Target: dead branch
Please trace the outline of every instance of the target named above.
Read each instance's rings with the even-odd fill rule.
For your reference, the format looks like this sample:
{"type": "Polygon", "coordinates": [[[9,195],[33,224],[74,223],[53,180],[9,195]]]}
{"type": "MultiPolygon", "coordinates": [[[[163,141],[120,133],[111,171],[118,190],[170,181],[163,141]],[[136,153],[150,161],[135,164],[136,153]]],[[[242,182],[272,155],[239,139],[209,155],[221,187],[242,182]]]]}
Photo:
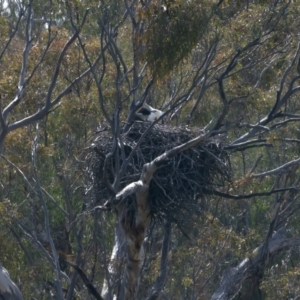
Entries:
{"type": "MultiPolygon", "coordinates": [[[[21,127],[26,126],[41,119],[47,115],[52,107],[53,107],[66,95],[71,91],[72,86],[78,82],[83,78],[90,72],[92,68],[89,68],[78,77],[68,86],[52,101],[51,100],[54,88],[55,88],[63,59],[67,51],[76,39],[80,32],[78,29],[73,35],[67,42],[63,48],[58,59],[53,77],[49,86],[45,101],[45,104],[43,108],[35,113],[11,124],[6,125],[6,121],[8,116],[13,109],[18,105],[23,95],[27,62],[28,62],[28,55],[31,43],[31,33],[30,29],[31,15],[30,13],[28,17],[27,28],[27,33],[26,42],[23,54],[23,61],[18,87],[18,91],[16,96],[3,110],[0,119],[2,125],[1,129],[0,138],[0,154],[2,151],[5,138],[8,133],[21,127]]],[[[86,20],[88,13],[88,9],[84,16],[82,21],[81,26],[82,27],[86,20]]],[[[95,65],[100,57],[96,61],[93,66],[95,65]]]]}
{"type": "Polygon", "coordinates": [[[90,282],[85,272],[76,264],[72,263],[69,261],[66,262],[70,265],[77,271],[81,278],[83,282],[92,295],[98,300],[104,300],[97,291],[93,284],[90,282]]]}
{"type": "Polygon", "coordinates": [[[266,192],[260,192],[249,194],[237,195],[233,195],[220,192],[215,190],[211,190],[204,188],[203,187],[203,192],[207,194],[214,195],[225,198],[230,199],[236,200],[249,199],[254,197],[263,196],[270,196],[270,195],[286,191],[299,191],[299,189],[295,187],[290,187],[288,188],[276,189],[266,192]]]}
{"type": "Polygon", "coordinates": [[[37,194],[42,204],[43,209],[44,213],[44,217],[45,225],[44,229],[46,234],[47,240],[50,244],[52,253],[52,257],[56,272],[55,287],[56,287],[57,297],[63,299],[63,295],[61,277],[61,271],[58,258],[58,255],[50,233],[50,226],[49,215],[47,205],[43,196],[38,174],[37,171],[37,149],[39,142],[39,132],[38,123],[36,126],[36,136],[33,142],[32,149],[32,157],[34,172],[35,179],[37,187],[37,194]]]}
{"type": "Polygon", "coordinates": [[[165,228],[165,232],[162,247],[162,251],[161,258],[159,275],[158,275],[156,280],[150,292],[150,294],[147,299],[148,300],[154,300],[159,299],[161,293],[164,287],[167,275],[168,265],[168,255],[170,246],[171,230],[171,223],[167,221],[165,228]]]}
{"type": "MultiPolygon", "coordinates": [[[[3,49],[0,54],[0,60],[1,60],[4,54],[12,40],[15,35],[18,31],[19,27],[19,25],[27,9],[27,8],[24,10],[20,10],[19,13],[18,19],[16,23],[13,27],[12,31],[6,43],[3,48],[3,49]]],[[[29,5],[31,5],[30,3],[29,5]]]]}
{"type": "Polygon", "coordinates": [[[279,174],[281,173],[288,172],[290,167],[294,165],[298,165],[300,162],[300,158],[298,158],[298,159],[290,161],[285,164],[281,165],[281,166],[276,168],[272,170],[271,170],[256,174],[252,174],[252,177],[256,178],[258,177],[262,177],[266,176],[279,174]]]}
{"type": "MultiPolygon", "coordinates": [[[[282,95],[283,90],[286,84],[285,83],[287,77],[295,63],[298,56],[300,52],[300,41],[294,56],[294,57],[283,75],[280,83],[280,87],[278,91],[277,90],[277,95],[275,103],[273,107],[267,115],[260,120],[256,125],[261,126],[265,126],[280,115],[280,109],[292,96],[300,91],[300,86],[294,87],[295,82],[300,79],[300,75],[295,75],[287,86],[287,90],[283,96],[282,95]]],[[[260,127],[253,127],[250,131],[246,133],[231,143],[231,145],[235,145],[240,143],[245,142],[260,132],[260,127]]]]}

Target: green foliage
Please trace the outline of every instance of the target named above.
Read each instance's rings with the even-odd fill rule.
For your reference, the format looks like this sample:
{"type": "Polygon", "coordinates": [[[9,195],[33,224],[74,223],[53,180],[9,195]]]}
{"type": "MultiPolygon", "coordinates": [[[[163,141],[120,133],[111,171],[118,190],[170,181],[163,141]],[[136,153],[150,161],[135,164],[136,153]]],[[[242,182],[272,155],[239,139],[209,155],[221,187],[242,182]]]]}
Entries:
{"type": "Polygon", "coordinates": [[[137,45],[142,44],[142,49],[139,54],[142,61],[146,61],[154,74],[161,77],[167,74],[183,59],[188,56],[196,45],[202,35],[206,32],[209,19],[209,9],[205,3],[198,1],[185,1],[177,0],[175,1],[167,1],[165,5],[161,7],[156,1],[146,9],[140,8],[138,12],[140,18],[146,19],[146,26],[143,33],[139,33],[135,37],[137,45]]]}
{"type": "MultiPolygon", "coordinates": [[[[280,79],[295,53],[299,28],[299,4],[295,2],[286,10],[287,1],[278,1],[276,8],[267,1],[225,1],[217,8],[217,1],[154,1],[147,7],[138,2],[133,15],[140,27],[134,28],[129,17],[122,19],[126,8],[123,1],[51,1],[33,1],[35,19],[48,18],[55,22],[48,31],[42,22],[34,25],[35,38],[30,52],[26,77],[44,57],[26,88],[25,96],[6,121],[11,123],[42,109],[59,54],[73,32],[70,17],[78,27],[86,10],[90,8],[87,24],[82,29],[81,36],[88,57],[92,62],[101,50],[99,21],[106,25],[106,31],[118,24],[115,41],[127,67],[128,81],[134,80],[134,72],[140,72],[142,63],[147,63],[143,80],[138,87],[128,84],[121,74],[117,75],[120,58],[112,57],[113,47],[107,49],[94,69],[96,76],[100,78],[105,68],[105,73],[101,83],[103,103],[110,116],[119,104],[121,123],[128,116],[128,107],[132,98],[138,99],[152,75],[156,80],[146,100],[154,107],[170,108],[173,93],[182,96],[190,87],[197,69],[204,63],[205,55],[216,41],[216,52],[213,56],[208,87],[188,125],[195,135],[222,111],[223,106],[215,79],[219,77],[239,48],[243,48],[254,39],[260,37],[260,45],[240,56],[235,68],[224,80],[224,91],[230,103],[230,109],[224,122],[254,124],[274,106],[280,79]],[[49,51],[42,55],[50,42],[49,51]]],[[[56,244],[62,237],[71,245],[66,257],[74,262],[77,256],[84,261],[82,265],[94,285],[100,290],[105,276],[114,239],[115,214],[95,211],[96,203],[85,196],[87,169],[85,158],[93,151],[90,146],[99,123],[104,123],[105,118],[100,106],[98,90],[93,75],[89,74],[39,123],[40,133],[37,161],[37,170],[42,187],[52,198],[43,193],[49,213],[51,233],[56,244]],[[82,245],[78,243],[78,236],[82,229],[82,245]]],[[[164,293],[171,299],[208,299],[219,284],[222,271],[235,266],[244,258],[252,255],[253,251],[265,238],[276,201],[283,197],[281,210],[299,207],[299,199],[291,200],[293,193],[234,200],[211,196],[201,198],[201,215],[189,221],[189,227],[182,230],[190,239],[186,238],[178,228],[174,230],[169,253],[170,267],[164,293]]],[[[0,261],[9,271],[12,277],[21,287],[25,299],[41,294],[41,299],[49,299],[47,290],[54,291],[51,285],[56,275],[44,254],[28,236],[29,231],[39,237],[44,235],[45,212],[36,193],[38,189],[34,175],[31,153],[36,130],[35,124],[12,132],[6,137],[4,155],[23,172],[34,190],[33,192],[14,165],[0,159],[0,261]]],[[[250,173],[260,173],[299,157],[299,127],[296,121],[268,131],[262,131],[254,138],[262,138],[273,147],[260,147],[231,153],[232,182],[217,188],[221,192],[238,195],[269,191],[274,188],[274,176],[255,179],[250,173]],[[255,167],[259,155],[263,156],[255,167]]],[[[295,298],[299,293],[299,266],[298,247],[271,261],[261,286],[268,299],[282,299],[295,298]]],[[[0,62],[0,80],[1,110],[15,97],[21,68],[24,44],[25,20],[21,20],[19,31],[10,44],[0,62]]],[[[89,67],[79,43],[75,42],[64,57],[57,83],[52,96],[52,100],[74,79],[89,67]]],[[[146,295],[156,278],[160,267],[160,251],[149,252],[146,266],[142,275],[141,294],[146,295]]],[[[0,34],[1,50],[7,41],[19,9],[15,1],[8,1],[11,12],[0,11],[0,34]]],[[[187,118],[203,85],[199,79],[194,92],[180,108],[177,119],[172,119],[169,124],[186,126],[187,118]]],[[[236,127],[223,136],[223,145],[249,131],[248,127],[236,127]]],[[[291,168],[288,175],[277,178],[277,186],[293,184],[300,170],[291,168]]],[[[290,98],[282,112],[299,114],[299,100],[297,94],[290,98]]],[[[294,238],[298,236],[299,224],[297,215],[291,215],[286,221],[294,238]]],[[[79,283],[78,293],[82,299],[87,299],[87,292],[79,283]]],[[[292,79],[296,71],[296,65],[286,77],[287,83],[292,79]]],[[[159,228],[156,238],[162,240],[162,232],[159,228]]],[[[66,273],[71,277],[72,269],[66,266],[66,273]]],[[[269,126],[276,124],[276,119],[269,126]]]]}

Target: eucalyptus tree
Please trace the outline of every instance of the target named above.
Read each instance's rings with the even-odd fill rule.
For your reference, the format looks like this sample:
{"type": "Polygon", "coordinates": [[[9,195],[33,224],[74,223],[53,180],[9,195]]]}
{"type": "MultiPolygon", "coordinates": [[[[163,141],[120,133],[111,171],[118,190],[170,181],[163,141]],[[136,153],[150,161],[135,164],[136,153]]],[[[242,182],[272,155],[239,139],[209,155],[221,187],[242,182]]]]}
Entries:
{"type": "MultiPolygon", "coordinates": [[[[236,268],[224,273],[220,288],[215,292],[212,299],[230,299],[237,294],[246,278],[256,277],[264,271],[270,258],[283,249],[298,245],[298,238],[288,240],[284,234],[273,235],[276,231],[285,233],[284,224],[298,209],[289,203],[298,201],[298,181],[297,170],[299,158],[292,159],[287,156],[276,164],[271,157],[268,167],[266,162],[259,167],[262,156],[253,154],[252,149],[276,147],[273,138],[285,144],[292,152],[296,149],[288,143],[298,143],[296,138],[276,136],[286,126],[293,128],[299,119],[296,96],[299,91],[298,81],[299,77],[299,43],[297,32],[299,18],[291,10],[299,7],[279,0],[273,3],[217,1],[213,3],[193,1],[187,2],[167,1],[163,7],[157,1],[129,2],[125,1],[124,14],[131,21],[132,55],[129,65],[124,41],[117,34],[122,34],[121,21],[113,27],[99,18],[101,41],[106,42],[107,48],[103,56],[103,70],[112,64],[115,70],[113,80],[115,84],[114,101],[115,105],[108,110],[105,104],[105,71],[99,78],[94,74],[99,94],[100,105],[110,127],[113,141],[110,151],[98,154],[103,157],[103,180],[112,197],[96,208],[102,210],[115,209],[117,213],[117,223],[115,233],[115,242],[102,293],[103,298],[132,299],[139,296],[139,276],[145,262],[143,245],[152,216],[150,206],[151,183],[158,169],[162,168],[175,156],[215,136],[222,136],[226,151],[230,151],[234,162],[238,153],[242,153],[243,161],[239,161],[243,166],[235,166],[234,183],[212,190],[202,189],[203,194],[237,200],[275,195],[276,208],[272,208],[272,218],[265,225],[266,236],[253,259],[249,258],[236,268]],[[123,187],[125,173],[142,142],[153,128],[163,117],[173,124],[200,125],[205,130],[196,137],[167,150],[150,161],[146,161],[141,169],[139,178],[123,187]],[[134,123],[135,115],[146,101],[159,106],[166,113],[149,126],[132,148],[130,153],[126,154],[126,138],[134,123]],[[124,203],[134,194],[136,208],[129,228],[124,221],[128,208],[124,203]],[[254,180],[269,181],[266,185],[269,190],[260,191],[254,180]],[[245,182],[243,190],[250,192],[232,195],[230,191],[240,192],[241,181],[245,182]],[[124,128],[119,124],[124,110],[127,116],[124,128]],[[283,182],[282,176],[291,172],[293,176],[283,182]],[[113,175],[108,172],[107,165],[114,166],[113,175]],[[291,202],[283,204],[287,196],[291,202]],[[125,257],[125,268],[121,267],[125,257]],[[260,172],[254,173],[259,168],[260,172]]],[[[167,256],[163,255],[158,278],[148,299],[156,299],[162,292],[164,284],[156,285],[160,281],[165,283],[167,262],[167,256]]],[[[89,65],[88,53],[84,54],[89,65]]],[[[258,291],[261,276],[257,283],[258,291]]]]}
{"type": "MultiPolygon", "coordinates": [[[[73,86],[77,84],[90,73],[92,66],[74,76],[74,78],[67,78],[64,86],[60,86],[60,91],[57,93],[53,91],[58,87],[58,81],[62,80],[63,76],[62,65],[86,21],[88,14],[88,10],[85,11],[78,28],[60,40],[63,44],[60,48],[52,69],[52,73],[49,79],[49,83],[38,86],[35,95],[30,95],[35,101],[35,109],[31,112],[25,109],[22,114],[13,114],[22,105],[26,106],[26,101],[29,102],[27,93],[32,91],[36,86],[36,79],[42,74],[41,70],[45,67],[45,62],[48,63],[47,58],[52,50],[53,43],[57,34],[58,27],[51,25],[63,22],[67,17],[68,11],[72,11],[68,6],[64,8],[64,16],[59,16],[62,9],[61,7],[55,7],[55,3],[45,1],[42,5],[38,5],[33,1],[25,2],[12,1],[2,4],[2,18],[3,22],[2,29],[8,36],[2,35],[3,46],[2,46],[0,58],[3,68],[12,69],[16,72],[12,81],[16,82],[17,88],[13,90],[11,83],[5,81],[7,74],[11,75],[8,70],[3,72],[1,76],[4,79],[1,94],[2,97],[0,147],[2,152],[5,139],[8,134],[13,131],[38,121],[46,117],[59,103],[62,99],[71,92],[73,86]],[[19,62],[9,61],[10,57],[14,52],[14,47],[23,47],[23,52],[19,62]]],[[[94,66],[100,58],[101,53],[93,63],[94,66]]],[[[42,76],[48,76],[44,72],[42,76]]]]}
{"type": "MultiPolygon", "coordinates": [[[[59,3],[51,0],[36,8],[34,1],[26,3],[12,2],[8,8],[2,3],[1,17],[5,20],[2,30],[7,31],[0,56],[0,65],[9,69],[1,74],[1,126],[0,143],[2,152],[5,140],[17,129],[36,124],[31,142],[32,180],[12,161],[6,160],[23,178],[43,207],[45,245],[38,234],[38,226],[27,227],[19,220],[20,232],[39,248],[54,273],[54,285],[57,298],[88,297],[87,292],[99,299],[156,299],[164,294],[173,299],[209,299],[230,299],[248,294],[260,297],[263,275],[281,251],[298,246],[298,226],[293,223],[298,213],[299,159],[295,145],[299,144],[297,125],[299,119],[297,97],[299,90],[299,9],[297,4],[284,1],[164,1],[114,1],[96,3],[91,1],[59,3]],[[38,149],[41,131],[37,121],[50,116],[61,117],[57,111],[65,111],[65,121],[77,98],[82,104],[87,96],[98,102],[101,112],[94,142],[85,149],[98,157],[100,178],[96,176],[97,169],[91,167],[87,172],[92,179],[82,197],[82,207],[76,210],[68,189],[64,191],[65,202],[58,203],[43,187],[38,175],[38,149]],[[207,174],[194,180],[176,169],[183,160],[192,174],[194,165],[204,152],[206,161],[213,162],[217,169],[231,171],[231,176],[212,187],[204,180],[207,174]],[[73,252],[61,251],[53,241],[54,225],[50,215],[58,211],[63,215],[73,236],[73,252]],[[136,113],[147,103],[165,113],[154,123],[136,124],[136,113]],[[176,233],[177,228],[190,239],[188,249],[181,255],[188,260],[179,264],[183,274],[178,274],[168,263],[169,259],[175,263],[182,246],[176,233]],[[172,194],[179,176],[186,185],[186,200],[191,206],[184,206],[183,195],[175,199],[172,194]],[[169,137],[169,143],[154,145],[149,153],[143,151],[146,142],[161,134],[169,137]],[[180,214],[168,214],[169,207],[173,213],[178,203],[186,208],[182,218],[191,221],[188,228],[181,227],[180,214]],[[233,248],[234,240],[249,246],[242,253],[233,248]],[[167,202],[157,201],[154,186],[160,189],[167,202]],[[215,226],[220,230],[216,237],[208,235],[215,226]],[[115,220],[114,238],[111,238],[111,219],[115,220]],[[262,232],[253,242],[253,232],[259,228],[262,232]],[[62,260],[72,268],[62,272],[62,260]],[[87,291],[77,282],[80,274],[87,291]],[[8,60],[16,53],[17,65],[8,60]],[[171,170],[175,172],[162,177],[163,170],[171,170]],[[44,198],[47,194],[55,210],[44,198]],[[295,235],[287,239],[287,229],[295,235]],[[164,118],[167,128],[158,124],[164,118]],[[176,138],[179,130],[184,138],[176,138]],[[200,223],[207,231],[199,231],[200,223]],[[228,260],[232,268],[226,268],[228,260]],[[153,258],[159,256],[159,263],[153,258]]],[[[56,175],[62,182],[68,182],[68,170],[63,170],[56,175]]],[[[73,158],[80,166],[82,162],[74,154],[73,158]]],[[[52,155],[62,155],[57,149],[52,155]]]]}
{"type": "MultiPolygon", "coordinates": [[[[24,179],[31,193],[40,200],[44,213],[44,225],[42,225],[45,236],[44,242],[49,243],[51,255],[43,247],[41,241],[37,239],[36,234],[32,234],[28,228],[23,230],[32,241],[35,246],[39,247],[57,274],[54,285],[58,299],[63,299],[62,277],[69,281],[68,276],[60,270],[59,259],[50,231],[49,211],[44,196],[45,190],[41,187],[37,170],[37,150],[40,140],[39,121],[46,118],[52,112],[56,110],[62,100],[71,93],[72,89],[88,76],[101,57],[101,50],[96,57],[91,66],[84,69],[79,68],[69,76],[66,71],[66,62],[70,56],[70,52],[74,51],[74,44],[88,18],[88,9],[84,10],[82,18],[76,23],[77,27],[71,26],[69,14],[76,13],[73,8],[68,5],[63,5],[59,2],[45,1],[2,1],[1,6],[1,48],[0,52],[1,80],[0,93],[1,97],[0,110],[0,154],[7,154],[4,148],[7,137],[13,132],[28,128],[32,125],[36,125],[36,138],[32,140],[32,163],[34,171],[34,187],[24,172],[13,163],[3,156],[4,160],[18,172],[24,179]]],[[[27,256],[28,261],[33,265],[33,260],[23,243],[18,233],[11,224],[7,224],[11,231],[16,237],[19,244],[27,256]]],[[[2,201],[7,197],[7,191],[5,187],[1,184],[2,190],[1,195],[2,201]]]]}

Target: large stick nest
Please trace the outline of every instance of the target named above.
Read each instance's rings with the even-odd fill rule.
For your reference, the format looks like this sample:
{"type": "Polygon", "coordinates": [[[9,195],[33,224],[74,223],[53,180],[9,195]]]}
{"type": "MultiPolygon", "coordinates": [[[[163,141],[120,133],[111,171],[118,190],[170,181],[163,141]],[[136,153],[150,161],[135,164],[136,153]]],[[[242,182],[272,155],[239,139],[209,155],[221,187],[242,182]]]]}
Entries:
{"type": "MultiPolygon", "coordinates": [[[[178,223],[185,223],[186,213],[200,212],[206,190],[212,190],[230,180],[229,154],[223,148],[221,137],[210,139],[194,147],[175,156],[164,166],[155,172],[149,188],[149,201],[152,215],[157,218],[162,218],[178,223]]],[[[143,165],[151,161],[168,150],[190,140],[201,134],[201,130],[159,125],[155,125],[147,134],[134,154],[121,180],[120,190],[130,183],[139,180],[143,165]]],[[[92,201],[91,205],[102,205],[111,197],[106,181],[113,183],[117,159],[122,165],[123,159],[120,144],[116,144],[116,150],[108,163],[105,176],[104,172],[105,156],[113,150],[113,138],[109,130],[98,131],[94,144],[94,152],[89,156],[90,172],[92,184],[89,194],[92,201]]],[[[128,157],[143,134],[150,124],[136,122],[126,135],[121,135],[124,146],[124,156],[128,157]]],[[[128,198],[128,207],[134,208],[135,196],[128,198]]]]}

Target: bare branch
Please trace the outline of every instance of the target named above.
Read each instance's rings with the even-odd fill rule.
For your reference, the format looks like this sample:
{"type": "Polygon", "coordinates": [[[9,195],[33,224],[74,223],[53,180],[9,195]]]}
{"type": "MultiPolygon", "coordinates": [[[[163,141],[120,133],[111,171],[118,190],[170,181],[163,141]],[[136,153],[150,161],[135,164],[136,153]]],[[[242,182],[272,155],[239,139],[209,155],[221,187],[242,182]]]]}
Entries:
{"type": "MultiPolygon", "coordinates": [[[[77,243],[76,263],[77,265],[81,264],[82,260],[83,260],[82,257],[83,248],[82,244],[84,228],[83,227],[83,218],[81,218],[79,225],[76,229],[76,234],[75,232],[77,243]]],[[[69,287],[68,292],[66,298],[66,300],[71,300],[73,296],[73,292],[75,291],[75,287],[77,280],[76,281],[78,272],[76,271],[74,271],[69,287]]],[[[82,208],[82,213],[84,213],[85,209],[85,205],[83,205],[82,208]]]]}
{"type": "MultiPolygon", "coordinates": [[[[40,59],[31,72],[24,82],[23,88],[25,88],[29,83],[35,73],[41,64],[44,60],[46,55],[47,54],[50,47],[55,38],[54,36],[51,40],[50,35],[51,31],[51,27],[49,27],[48,32],[48,41],[46,46],[42,54],[40,59]]],[[[56,37],[56,34],[55,35],[56,37]]]]}
{"type": "Polygon", "coordinates": [[[240,147],[244,147],[250,145],[252,145],[258,143],[264,143],[268,140],[264,139],[253,139],[255,140],[251,140],[237,144],[226,146],[223,148],[226,150],[230,150],[240,147]]]}
{"type": "Polygon", "coordinates": [[[16,24],[13,29],[13,30],[10,35],[9,38],[0,54],[0,60],[1,60],[4,54],[12,40],[15,35],[18,31],[19,27],[19,25],[23,17],[25,12],[26,12],[27,8],[26,7],[25,11],[21,10],[20,9],[18,19],[16,23],[16,24]]]}
{"type": "Polygon", "coordinates": [[[7,118],[7,117],[10,112],[19,102],[22,99],[24,91],[24,85],[27,68],[27,67],[29,52],[32,46],[32,0],[31,0],[28,6],[28,13],[26,25],[26,37],[25,46],[23,51],[22,64],[19,81],[17,89],[17,94],[15,98],[3,111],[3,118],[5,122],[7,118]]]}
{"type": "Polygon", "coordinates": [[[105,299],[101,297],[94,286],[89,280],[87,276],[83,270],[76,264],[72,263],[69,261],[66,262],[70,265],[77,271],[85,285],[92,295],[98,300],[103,300],[105,299]]]}
{"type": "MultiPolygon", "coordinates": [[[[255,125],[264,126],[280,115],[280,112],[278,116],[277,114],[282,106],[287,102],[289,98],[295,94],[300,91],[300,86],[294,87],[295,82],[300,79],[300,75],[294,76],[288,86],[286,93],[281,97],[282,92],[285,84],[285,81],[299,54],[300,50],[300,43],[299,41],[295,55],[289,66],[283,75],[281,80],[280,87],[279,91],[277,91],[276,101],[273,107],[269,113],[255,125]]],[[[231,143],[232,146],[239,143],[244,142],[256,135],[260,130],[258,127],[252,129],[231,143]]]]}
{"type": "MultiPolygon", "coordinates": [[[[26,236],[36,244],[41,251],[45,256],[54,270],[56,270],[56,266],[51,256],[36,237],[27,227],[18,220],[16,218],[16,222],[18,223],[20,229],[21,229],[25,236],[26,236]]],[[[70,283],[70,279],[69,278],[64,272],[60,271],[61,275],[61,276],[65,278],[67,283],[70,283]]]]}
{"type": "Polygon", "coordinates": [[[168,220],[165,226],[164,240],[163,238],[162,251],[161,258],[159,275],[158,275],[154,285],[151,290],[150,294],[147,299],[148,300],[154,300],[159,299],[161,293],[164,287],[167,275],[168,263],[168,255],[170,246],[171,232],[171,224],[168,220]]]}
{"type": "Polygon", "coordinates": [[[254,125],[246,123],[241,123],[237,125],[239,126],[237,127],[242,128],[253,128],[260,129],[264,131],[270,131],[271,129],[265,126],[258,124],[254,125]]]}
{"type": "Polygon", "coordinates": [[[39,179],[37,172],[37,149],[39,141],[39,130],[38,125],[37,123],[36,130],[36,137],[33,142],[32,151],[33,168],[34,170],[35,179],[37,186],[37,193],[42,204],[42,205],[44,212],[45,227],[44,228],[46,233],[47,239],[50,244],[52,253],[53,261],[55,266],[57,278],[56,277],[55,283],[57,295],[58,298],[63,299],[63,296],[61,280],[61,272],[57,253],[50,232],[50,224],[48,211],[46,203],[44,199],[39,179]]]}
{"type": "Polygon", "coordinates": [[[273,130],[281,127],[291,122],[300,121],[300,118],[290,118],[288,119],[287,119],[283,121],[275,123],[270,126],[269,130],[273,130]]]}
{"type": "MultiPolygon", "coordinates": [[[[68,41],[63,48],[58,59],[54,73],[50,84],[48,90],[45,102],[45,107],[49,109],[53,104],[52,102],[51,104],[51,99],[53,91],[56,85],[57,79],[59,74],[62,61],[67,51],[79,35],[80,31],[80,29],[79,29],[75,31],[73,35],[68,41]]],[[[89,10],[86,10],[84,15],[83,18],[80,28],[82,28],[86,20],[89,10]]]]}
{"type": "Polygon", "coordinates": [[[225,198],[236,200],[249,199],[254,197],[265,196],[269,196],[273,194],[288,191],[299,191],[299,189],[295,187],[290,187],[288,188],[276,189],[266,192],[260,192],[248,194],[238,195],[233,195],[220,192],[215,190],[211,190],[204,188],[203,189],[203,193],[210,195],[214,195],[225,198]]]}
{"type": "Polygon", "coordinates": [[[132,10],[133,5],[137,4],[136,3],[136,0],[133,0],[131,4],[131,6],[129,6],[127,0],[124,0],[125,5],[126,7],[126,11],[130,16],[132,23],[133,27],[136,28],[137,24],[137,22],[136,21],[133,13],[132,10]]]}
{"type": "Polygon", "coordinates": [[[251,176],[255,178],[267,176],[271,175],[275,175],[286,172],[289,172],[289,170],[288,170],[291,166],[300,164],[300,158],[298,158],[298,159],[290,161],[287,163],[279,167],[272,170],[271,170],[256,174],[252,174],[251,176]]]}
{"type": "Polygon", "coordinates": [[[299,56],[300,50],[300,42],[298,42],[297,49],[293,58],[290,64],[286,70],[285,71],[283,75],[280,83],[280,87],[278,92],[280,98],[281,93],[282,93],[285,81],[296,61],[298,56],[299,56]]]}
{"type": "Polygon", "coordinates": [[[260,154],[254,164],[249,173],[250,174],[252,174],[256,168],[259,162],[263,157],[263,156],[264,155],[260,154]]]}
{"type": "Polygon", "coordinates": [[[42,187],[41,188],[41,189],[48,197],[55,205],[59,210],[63,212],[64,215],[69,216],[68,212],[60,206],[58,202],[42,187]]]}
{"type": "Polygon", "coordinates": [[[84,44],[82,42],[79,36],[78,35],[78,40],[79,42],[85,58],[93,75],[98,91],[99,96],[100,106],[105,117],[107,121],[111,126],[112,128],[112,121],[104,105],[104,101],[102,93],[101,84],[102,81],[105,73],[106,67],[106,65],[105,52],[108,47],[108,43],[104,46],[103,47],[104,33],[104,29],[101,33],[101,52],[96,61],[100,60],[100,57],[102,57],[102,73],[100,77],[100,79],[98,79],[96,73],[90,60],[85,50],[84,44]]]}
{"type": "MultiPolygon", "coordinates": [[[[19,85],[19,91],[17,97],[3,110],[2,115],[0,119],[3,127],[1,130],[0,139],[0,152],[2,152],[4,141],[7,134],[12,131],[16,129],[30,124],[41,119],[47,115],[52,107],[56,105],[60,101],[62,97],[66,95],[70,92],[73,85],[77,83],[89,73],[100,58],[100,55],[93,66],[88,69],[79,76],[68,86],[51,102],[51,97],[57,81],[63,59],[67,51],[76,39],[80,31],[76,30],[72,37],[68,41],[63,48],[60,54],[53,77],[49,86],[45,101],[45,105],[42,109],[31,115],[13,123],[8,126],[4,125],[8,115],[19,102],[21,98],[22,94],[24,90],[25,76],[26,67],[28,59],[28,53],[31,45],[30,30],[31,30],[27,22],[28,28],[27,32],[28,32],[27,42],[23,54],[23,60],[22,71],[20,76],[19,85]]],[[[83,18],[81,26],[82,27],[86,20],[88,12],[87,10],[83,18]]],[[[31,13],[30,16],[31,19],[31,13]]]]}
{"type": "Polygon", "coordinates": [[[12,162],[5,157],[5,156],[1,154],[2,159],[3,159],[9,164],[12,166],[20,173],[24,180],[27,184],[31,191],[35,194],[36,194],[36,193],[35,189],[34,189],[25,175],[22,170],[18,167],[12,162]]]}
{"type": "MultiPolygon", "coordinates": [[[[214,58],[216,54],[216,49],[218,44],[218,40],[216,40],[211,46],[206,56],[204,63],[203,79],[201,82],[202,84],[201,89],[198,96],[196,101],[189,113],[188,116],[189,120],[192,117],[196,110],[200,102],[200,101],[205,93],[206,89],[206,84],[208,69],[214,58]]],[[[199,70],[203,67],[201,66],[200,66],[199,70]]]]}
{"type": "Polygon", "coordinates": [[[173,157],[179,153],[187,150],[194,147],[200,143],[206,141],[210,137],[216,134],[222,133],[226,131],[226,128],[218,130],[214,130],[203,134],[185,143],[173,148],[159,156],[149,163],[146,163],[143,167],[143,169],[139,180],[128,185],[124,189],[118,193],[112,203],[114,205],[118,204],[127,197],[135,193],[142,193],[147,191],[148,189],[154,173],[158,169],[167,163],[169,159],[173,157]]]}

